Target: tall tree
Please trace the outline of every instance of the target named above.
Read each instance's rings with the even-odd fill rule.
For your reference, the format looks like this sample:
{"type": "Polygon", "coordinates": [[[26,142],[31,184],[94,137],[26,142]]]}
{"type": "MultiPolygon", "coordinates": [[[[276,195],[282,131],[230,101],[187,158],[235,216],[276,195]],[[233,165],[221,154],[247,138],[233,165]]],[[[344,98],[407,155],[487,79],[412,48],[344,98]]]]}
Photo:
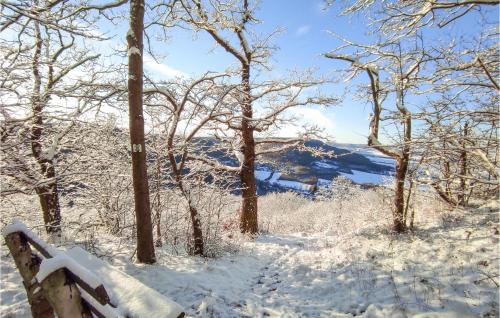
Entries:
{"type": "Polygon", "coordinates": [[[129,123],[130,139],[132,155],[132,171],[134,194],[136,222],[137,236],[137,257],[139,262],[144,263],[155,263],[155,257],[149,192],[144,131],[143,98],[143,43],[144,21],[144,0],[131,0],[130,5],[130,28],[126,36],[128,47],[128,91],[129,113],[129,123]]]}
{"type": "Polygon", "coordinates": [[[469,198],[473,193],[478,197],[490,197],[498,191],[498,148],[497,131],[499,111],[497,106],[499,97],[498,70],[499,61],[498,48],[498,11],[495,7],[500,4],[499,0],[483,1],[450,1],[442,0],[434,1],[420,0],[398,1],[373,1],[356,0],[342,2],[346,6],[341,14],[346,14],[364,12],[370,21],[369,33],[374,34],[388,42],[407,42],[416,36],[427,39],[426,53],[428,62],[425,87],[425,102],[420,103],[418,113],[414,114],[419,126],[424,128],[412,138],[415,152],[414,160],[421,164],[421,170],[426,171],[426,177],[418,178],[419,182],[432,185],[442,199],[453,205],[466,205],[469,198]],[[457,26],[475,21],[466,31],[454,38],[456,32],[447,32],[452,30],[466,29],[457,26]],[[475,17],[465,21],[464,16],[475,17]]]}
{"type": "MultiPolygon", "coordinates": [[[[264,37],[255,36],[251,28],[259,20],[254,16],[255,2],[244,0],[227,3],[223,1],[176,0],[164,5],[155,6],[161,13],[167,6],[169,14],[164,20],[163,25],[183,24],[205,32],[223,49],[235,59],[238,67],[234,73],[239,83],[238,94],[233,94],[237,105],[232,109],[233,117],[218,120],[232,132],[233,141],[231,146],[235,151],[240,162],[239,173],[242,200],[240,208],[240,232],[253,234],[258,231],[258,201],[255,174],[256,158],[260,155],[271,152],[277,152],[289,147],[301,145],[308,136],[314,135],[317,131],[309,130],[300,138],[283,139],[275,138],[255,138],[283,122],[283,116],[287,110],[293,107],[316,104],[325,105],[333,103],[334,99],[315,94],[307,96],[303,90],[325,83],[321,80],[313,79],[307,74],[301,74],[295,79],[290,78],[257,82],[254,71],[268,68],[267,62],[272,50],[270,42],[276,31],[264,37]],[[256,111],[256,107],[259,103],[264,106],[261,113],[256,111]],[[270,149],[269,145],[278,145],[282,147],[270,149]]],[[[232,171],[235,167],[228,167],[228,171],[232,171]]]]}

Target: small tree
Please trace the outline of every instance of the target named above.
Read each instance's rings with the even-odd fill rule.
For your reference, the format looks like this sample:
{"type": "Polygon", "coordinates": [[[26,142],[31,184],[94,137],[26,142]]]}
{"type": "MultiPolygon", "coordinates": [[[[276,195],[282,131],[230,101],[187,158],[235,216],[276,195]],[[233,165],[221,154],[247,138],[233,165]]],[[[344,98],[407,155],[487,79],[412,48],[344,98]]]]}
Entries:
{"type": "Polygon", "coordinates": [[[2,62],[0,88],[2,92],[1,150],[3,159],[1,173],[5,180],[2,194],[21,192],[30,194],[34,191],[39,199],[46,231],[54,237],[59,237],[61,233],[60,183],[64,180],[64,176],[58,172],[58,160],[61,155],[60,149],[71,142],[66,136],[76,127],[75,123],[82,115],[102,103],[101,96],[96,90],[93,82],[103,69],[98,63],[99,55],[85,48],[89,40],[103,40],[92,32],[96,22],[94,11],[102,11],[119,5],[124,2],[105,3],[98,6],[89,6],[84,3],[64,2],[30,1],[2,3],[2,13],[0,19],[0,31],[2,35],[0,42],[1,58],[2,62]],[[81,75],[82,68],[86,68],[86,75],[81,75]]]}
{"type": "Polygon", "coordinates": [[[422,167],[428,174],[419,181],[431,184],[445,201],[453,205],[465,205],[471,196],[490,198],[498,194],[498,146],[497,133],[499,112],[498,107],[499,88],[498,21],[488,17],[497,14],[498,1],[425,1],[415,0],[386,2],[360,1],[344,1],[347,5],[342,13],[365,12],[371,22],[371,31],[382,34],[391,41],[405,41],[416,35],[425,36],[428,43],[433,43],[426,53],[433,62],[432,75],[428,78],[426,90],[427,105],[422,105],[418,118],[425,122],[423,130],[418,139],[418,152],[421,157],[422,167]],[[470,21],[477,23],[455,39],[447,33],[453,25],[459,26],[470,21]],[[464,20],[466,16],[473,19],[464,20]],[[427,31],[433,29],[432,33],[427,31]]]}
{"type": "MultiPolygon", "coordinates": [[[[204,240],[200,212],[195,203],[191,189],[192,180],[198,178],[199,174],[203,172],[203,167],[199,167],[199,162],[215,162],[215,158],[209,158],[206,152],[207,145],[195,139],[200,132],[206,132],[215,128],[219,118],[226,118],[232,115],[226,108],[227,96],[235,89],[234,85],[217,84],[217,80],[225,76],[207,73],[198,80],[190,81],[185,81],[178,79],[176,83],[158,83],[145,90],[148,97],[147,103],[154,105],[162,105],[162,112],[156,112],[156,122],[164,118],[163,124],[166,128],[166,141],[165,148],[175,184],[186,201],[188,206],[192,229],[193,246],[190,252],[195,255],[204,255],[204,240]]],[[[222,170],[228,170],[239,171],[237,167],[226,167],[222,170]]]]}
{"type": "Polygon", "coordinates": [[[392,158],[396,161],[393,209],[393,229],[398,233],[406,231],[405,216],[405,184],[410,160],[412,136],[412,115],[405,103],[405,97],[410,89],[416,89],[419,79],[419,73],[427,59],[422,47],[404,52],[400,42],[392,43],[379,43],[375,45],[359,45],[347,40],[342,40],[345,44],[338,49],[326,54],[325,57],[351,63],[352,75],[348,78],[352,78],[360,72],[366,72],[369,82],[367,98],[373,104],[373,112],[370,116],[368,145],[392,158]],[[396,123],[400,123],[402,127],[402,136],[397,146],[382,144],[379,138],[379,132],[383,109],[382,105],[390,93],[394,93],[395,109],[388,117],[396,123]],[[350,49],[356,52],[349,55],[342,52],[350,49]],[[387,82],[382,82],[382,76],[387,76],[387,82]],[[382,71],[386,74],[381,75],[382,71]]]}

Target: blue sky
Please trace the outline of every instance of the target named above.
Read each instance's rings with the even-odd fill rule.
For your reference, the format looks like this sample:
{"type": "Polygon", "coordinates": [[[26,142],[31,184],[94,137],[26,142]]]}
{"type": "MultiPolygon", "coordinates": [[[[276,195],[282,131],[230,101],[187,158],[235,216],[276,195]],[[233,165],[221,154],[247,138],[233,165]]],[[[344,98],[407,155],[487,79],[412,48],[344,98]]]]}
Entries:
{"type": "MultiPolygon", "coordinates": [[[[359,40],[363,39],[364,27],[349,23],[348,19],[336,17],[332,12],[324,10],[324,2],[315,0],[308,1],[300,0],[274,0],[261,2],[256,15],[263,23],[255,26],[255,30],[265,34],[277,28],[285,29],[273,39],[278,49],[271,58],[272,69],[266,77],[272,77],[286,74],[290,70],[304,70],[308,68],[314,68],[319,76],[324,75],[329,78],[333,78],[334,63],[320,55],[338,45],[326,30],[334,30],[338,33],[348,35],[355,35],[354,39],[359,40]]],[[[193,76],[201,74],[208,70],[221,71],[231,65],[236,65],[233,57],[214,45],[214,41],[207,35],[201,32],[194,37],[193,33],[180,30],[172,30],[169,43],[156,44],[154,49],[165,55],[160,65],[146,57],[146,70],[155,73],[159,76],[178,75],[185,74],[193,76]]],[[[360,143],[366,143],[369,107],[362,102],[354,102],[347,98],[341,104],[326,108],[312,107],[295,111],[303,119],[304,123],[321,125],[337,142],[360,143]]],[[[328,92],[339,96],[343,94],[343,85],[332,84],[325,88],[328,92]]],[[[288,126],[280,135],[292,134],[298,130],[288,126]]]]}
{"type": "MultiPolygon", "coordinates": [[[[287,70],[314,68],[317,76],[325,76],[331,79],[337,77],[336,69],[346,65],[320,56],[339,45],[338,41],[326,31],[332,31],[344,37],[357,42],[370,43],[369,38],[366,34],[365,18],[361,15],[354,15],[350,17],[339,17],[337,6],[326,10],[323,0],[262,0],[255,15],[263,23],[253,27],[256,31],[266,34],[279,27],[285,30],[274,38],[274,43],[278,48],[271,59],[272,69],[265,77],[271,78],[286,74],[287,70]]],[[[213,39],[201,31],[197,34],[179,29],[172,29],[169,34],[172,38],[166,43],[155,43],[153,48],[162,58],[159,64],[145,56],[145,69],[159,78],[183,75],[196,76],[208,71],[222,71],[232,65],[237,65],[234,57],[215,45],[213,39]]],[[[370,111],[370,105],[364,101],[353,100],[350,94],[345,94],[346,85],[342,81],[328,86],[327,91],[342,98],[340,104],[325,108],[311,108],[298,110],[296,114],[303,118],[304,123],[313,123],[324,127],[336,142],[351,143],[365,143],[368,130],[368,118],[370,111]]],[[[470,32],[477,31],[477,15],[472,14],[462,18],[459,23],[450,25],[445,32],[440,31],[444,38],[470,32]]],[[[293,134],[295,130],[288,126],[281,135],[293,134]]],[[[364,75],[355,82],[365,81],[364,75]]]]}

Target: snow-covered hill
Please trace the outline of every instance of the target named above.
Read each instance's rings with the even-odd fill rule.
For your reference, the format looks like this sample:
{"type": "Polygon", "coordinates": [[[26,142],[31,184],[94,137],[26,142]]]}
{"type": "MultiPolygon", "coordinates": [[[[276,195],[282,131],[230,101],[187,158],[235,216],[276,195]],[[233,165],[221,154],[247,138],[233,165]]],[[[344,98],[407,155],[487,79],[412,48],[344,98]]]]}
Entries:
{"type": "Polygon", "coordinates": [[[343,176],[360,185],[382,185],[390,182],[394,169],[394,160],[366,146],[349,144],[329,145],[316,141],[312,141],[307,145],[315,147],[320,147],[330,151],[336,156],[332,158],[316,158],[307,153],[291,150],[279,155],[275,155],[272,159],[280,163],[280,168],[275,168],[270,165],[259,165],[255,174],[256,178],[259,182],[259,193],[264,194],[270,192],[291,190],[306,193],[312,193],[320,186],[326,186],[336,177],[343,176]]]}

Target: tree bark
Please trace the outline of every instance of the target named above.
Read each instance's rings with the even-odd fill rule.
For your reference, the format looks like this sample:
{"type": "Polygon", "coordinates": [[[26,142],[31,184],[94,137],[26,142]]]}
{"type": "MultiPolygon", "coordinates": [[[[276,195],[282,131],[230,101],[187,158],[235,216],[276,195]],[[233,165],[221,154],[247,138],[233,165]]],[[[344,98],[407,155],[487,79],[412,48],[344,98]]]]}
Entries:
{"type": "Polygon", "coordinates": [[[146,155],[144,131],[143,102],[143,35],[144,27],[143,23],[144,15],[144,0],[132,0],[130,3],[130,31],[127,33],[129,73],[128,84],[129,118],[130,136],[132,152],[132,172],[134,193],[137,236],[137,253],[138,261],[142,263],[155,263],[155,256],[151,216],[149,192],[146,163],[146,155]]]}
{"type": "MultiPolygon", "coordinates": [[[[200,256],[204,254],[204,248],[203,233],[201,223],[199,216],[198,211],[191,201],[191,197],[184,184],[182,178],[182,170],[178,166],[175,157],[173,149],[173,140],[174,136],[173,132],[168,136],[167,148],[169,161],[176,181],[177,186],[186,200],[187,200],[190,216],[192,228],[193,247],[189,249],[189,253],[193,255],[200,255],[200,256]]],[[[178,122],[176,118],[173,127],[177,125],[178,122]]]]}
{"type": "Polygon", "coordinates": [[[242,70],[242,89],[243,93],[241,126],[242,140],[241,152],[243,153],[243,162],[240,173],[241,188],[242,194],[242,204],[240,212],[240,229],[242,233],[247,233],[254,234],[258,232],[257,207],[256,182],[254,173],[255,165],[255,143],[253,133],[253,126],[249,119],[253,118],[253,114],[250,91],[250,64],[244,64],[242,70]]]}
{"type": "Polygon", "coordinates": [[[404,195],[405,187],[405,183],[408,164],[408,160],[403,157],[396,159],[395,189],[393,205],[393,230],[398,233],[403,233],[406,229],[406,225],[404,221],[405,201],[404,195]]]}
{"type": "Polygon", "coordinates": [[[459,205],[464,206],[466,205],[466,200],[467,182],[466,178],[468,168],[467,163],[467,155],[466,144],[465,140],[468,134],[468,123],[465,123],[463,129],[463,138],[461,144],[462,148],[460,152],[460,185],[457,200],[459,205]]]}
{"type": "Polygon", "coordinates": [[[42,97],[42,80],[40,72],[40,60],[43,44],[39,23],[35,21],[35,49],[32,60],[32,72],[34,81],[31,99],[31,104],[33,117],[31,125],[30,140],[31,152],[40,167],[40,171],[44,179],[44,185],[34,188],[37,194],[41,205],[46,232],[54,238],[61,236],[61,217],[58,190],[54,162],[52,158],[53,154],[43,154],[42,138],[44,129],[43,110],[48,101],[48,97],[45,93],[42,97]]]}
{"type": "Polygon", "coordinates": [[[193,206],[189,198],[188,201],[189,199],[188,205],[189,203],[190,216],[193,228],[193,239],[194,241],[192,253],[194,255],[203,255],[204,251],[204,244],[203,239],[202,228],[197,209],[193,206]]]}
{"type": "MultiPolygon", "coordinates": [[[[57,184],[55,181],[51,184],[46,186],[36,187],[35,190],[39,198],[40,205],[41,205],[46,232],[51,235],[53,239],[56,237],[61,237],[61,217],[58,188],[57,184]]],[[[53,170],[53,167],[50,168],[53,170]]]]}
{"type": "Polygon", "coordinates": [[[156,232],[157,238],[155,243],[156,247],[160,247],[162,246],[161,223],[161,176],[162,178],[161,169],[161,162],[160,157],[161,159],[159,152],[157,153],[156,164],[156,218],[156,232]]]}
{"type": "Polygon", "coordinates": [[[396,159],[395,190],[393,213],[393,230],[397,233],[404,233],[407,229],[405,217],[405,183],[408,170],[409,161],[410,159],[412,123],[412,117],[404,105],[404,98],[403,89],[401,88],[396,90],[397,96],[397,107],[404,121],[404,128],[403,145],[401,153],[396,159]]]}

